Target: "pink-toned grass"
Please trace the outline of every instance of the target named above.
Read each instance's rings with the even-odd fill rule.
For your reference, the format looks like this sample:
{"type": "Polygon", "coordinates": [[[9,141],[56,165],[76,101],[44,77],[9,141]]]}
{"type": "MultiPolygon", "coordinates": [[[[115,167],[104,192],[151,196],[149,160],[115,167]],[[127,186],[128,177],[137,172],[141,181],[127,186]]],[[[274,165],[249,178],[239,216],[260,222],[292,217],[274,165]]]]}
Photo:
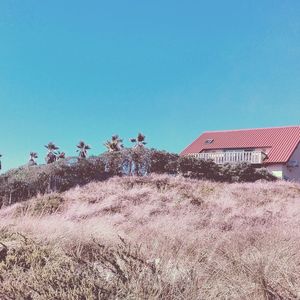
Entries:
{"type": "MultiPolygon", "coordinates": [[[[0,210],[0,228],[7,228],[12,232],[18,232],[68,252],[77,249],[82,257],[86,254],[81,250],[95,239],[113,247],[118,243],[120,236],[133,245],[140,245],[144,256],[158,267],[161,285],[154,298],[182,299],[295,299],[300,296],[300,185],[295,183],[281,182],[270,183],[266,182],[228,184],[191,180],[178,177],[153,175],[148,177],[140,178],[133,177],[113,178],[103,183],[91,183],[83,187],[77,187],[58,196],[64,199],[58,210],[50,214],[41,210],[36,211],[32,209],[43,197],[0,210]]],[[[137,286],[135,294],[130,290],[136,298],[142,297],[137,286]]],[[[138,282],[136,286],[147,283],[138,282]]],[[[133,282],[130,289],[135,290],[133,282]]]]}

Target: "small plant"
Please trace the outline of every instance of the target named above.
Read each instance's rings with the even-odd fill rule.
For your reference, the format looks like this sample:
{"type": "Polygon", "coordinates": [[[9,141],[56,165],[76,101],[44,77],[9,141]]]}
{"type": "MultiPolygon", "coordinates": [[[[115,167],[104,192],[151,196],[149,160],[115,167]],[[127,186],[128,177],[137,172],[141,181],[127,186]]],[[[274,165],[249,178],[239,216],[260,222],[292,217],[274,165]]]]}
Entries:
{"type": "Polygon", "coordinates": [[[55,143],[49,142],[45,147],[48,151],[47,155],[45,159],[47,164],[49,164],[55,162],[57,159],[57,154],[56,150],[57,150],[60,148],[58,147],[54,144],[55,143]]]}
{"type": "Polygon", "coordinates": [[[134,147],[136,148],[140,147],[144,147],[147,143],[145,141],[145,135],[144,135],[141,133],[140,132],[136,138],[131,138],[130,141],[135,144],[134,147]]]}
{"type": "Polygon", "coordinates": [[[119,136],[117,135],[113,135],[115,136],[112,136],[111,140],[106,141],[106,143],[104,145],[110,153],[111,152],[115,152],[120,151],[124,148],[123,144],[123,140],[119,138],[119,136]]]}
{"type": "Polygon", "coordinates": [[[61,160],[66,158],[65,152],[57,152],[57,155],[56,160],[61,160]]]}
{"type": "Polygon", "coordinates": [[[36,152],[32,152],[30,153],[29,166],[33,166],[37,165],[36,160],[38,158],[38,154],[36,152]]]}
{"type": "Polygon", "coordinates": [[[81,140],[77,146],[78,150],[76,151],[79,152],[79,158],[84,159],[86,159],[88,155],[87,152],[92,148],[84,142],[82,141],[81,140]]]}

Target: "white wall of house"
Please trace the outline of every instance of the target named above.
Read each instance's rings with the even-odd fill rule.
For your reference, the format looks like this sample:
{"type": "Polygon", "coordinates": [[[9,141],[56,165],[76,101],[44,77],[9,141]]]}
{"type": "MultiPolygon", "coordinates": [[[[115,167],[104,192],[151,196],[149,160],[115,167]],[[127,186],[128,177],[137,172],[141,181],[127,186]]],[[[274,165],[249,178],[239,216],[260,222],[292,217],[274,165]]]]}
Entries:
{"type": "Polygon", "coordinates": [[[283,179],[294,181],[299,181],[300,183],[300,144],[298,144],[298,145],[287,164],[273,164],[266,167],[268,171],[276,176],[280,177],[283,179]],[[298,161],[298,166],[292,167],[287,166],[293,162],[294,161],[298,161]]]}
{"type": "Polygon", "coordinates": [[[284,165],[283,168],[283,172],[286,179],[289,180],[300,181],[300,144],[298,144],[298,145],[290,159],[287,165],[284,165]],[[298,161],[298,166],[296,167],[288,167],[288,164],[291,163],[294,161],[298,161]]]}
{"type": "Polygon", "coordinates": [[[282,164],[270,164],[272,165],[267,165],[266,168],[270,173],[279,178],[282,179],[284,178],[283,169],[284,165],[282,164]]]}
{"type": "MultiPolygon", "coordinates": [[[[298,145],[287,164],[275,164],[267,165],[266,167],[269,172],[282,179],[284,179],[292,181],[296,181],[300,182],[300,144],[298,144],[298,145]],[[293,161],[297,161],[299,162],[299,166],[291,167],[287,166],[293,162],[293,161]]],[[[207,149],[209,150],[205,150],[202,152],[209,153],[222,153],[227,150],[221,149],[207,149]]],[[[258,151],[262,151],[266,153],[268,153],[270,149],[266,148],[262,149],[263,148],[252,149],[258,151]]]]}

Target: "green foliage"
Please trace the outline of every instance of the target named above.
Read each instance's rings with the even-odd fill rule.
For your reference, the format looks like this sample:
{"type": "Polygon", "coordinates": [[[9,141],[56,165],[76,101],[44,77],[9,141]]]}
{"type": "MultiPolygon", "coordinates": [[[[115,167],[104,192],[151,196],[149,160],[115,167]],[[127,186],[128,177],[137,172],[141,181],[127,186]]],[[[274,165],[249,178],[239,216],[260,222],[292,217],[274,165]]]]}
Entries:
{"type": "Polygon", "coordinates": [[[146,137],[142,133],[138,133],[138,136],[135,138],[131,138],[130,141],[136,145],[134,145],[135,149],[137,147],[144,147],[147,143],[145,141],[146,137]]]}
{"type": "Polygon", "coordinates": [[[121,176],[123,172],[123,166],[126,161],[126,156],[124,156],[124,154],[119,151],[110,151],[112,152],[107,152],[103,154],[102,153],[101,159],[104,165],[105,171],[108,175],[109,176],[121,176]]]}
{"type": "Polygon", "coordinates": [[[220,181],[227,182],[254,182],[258,180],[276,181],[275,180],[277,179],[265,169],[257,169],[252,165],[246,163],[242,163],[234,165],[230,164],[226,164],[220,167],[220,181]]]}
{"type": "Polygon", "coordinates": [[[179,173],[183,175],[185,177],[197,179],[207,179],[217,181],[221,180],[220,179],[220,173],[219,175],[220,170],[219,166],[212,161],[210,160],[204,161],[206,160],[200,160],[192,157],[184,156],[179,158],[178,163],[178,169],[179,173]]]}
{"type": "Polygon", "coordinates": [[[79,152],[79,157],[83,159],[86,159],[88,154],[87,153],[89,149],[90,151],[91,147],[84,142],[82,141],[80,141],[76,147],[78,148],[77,152],[79,152]]]}
{"type": "Polygon", "coordinates": [[[151,173],[181,175],[188,178],[227,182],[251,182],[262,179],[270,181],[276,178],[270,174],[265,170],[256,170],[252,165],[244,164],[232,165],[228,164],[221,166],[216,164],[210,160],[206,161],[187,156],[181,157],[177,155],[162,151],[158,151],[154,149],[150,150],[144,147],[135,147],[131,149],[124,149],[117,151],[106,152],[98,157],[91,157],[86,159],[72,158],[63,159],[47,165],[33,166],[25,166],[8,172],[0,177],[0,205],[7,205],[26,200],[39,194],[44,194],[50,192],[62,192],[78,185],[83,185],[93,181],[101,181],[113,176],[133,175],[138,176],[145,176],[151,173]]]}
{"type": "Polygon", "coordinates": [[[148,149],[147,149],[143,147],[139,146],[132,149],[128,150],[128,156],[129,160],[130,168],[129,174],[131,175],[142,176],[148,174],[150,170],[151,160],[151,155],[148,149]]]}
{"type": "Polygon", "coordinates": [[[92,181],[102,180],[106,178],[105,172],[105,168],[104,164],[100,158],[92,157],[88,159],[75,159],[62,161],[61,163],[57,164],[55,169],[51,174],[49,183],[51,191],[57,191],[59,192],[67,190],[77,185],[81,185],[86,184],[92,181]]]}
{"type": "Polygon", "coordinates": [[[165,151],[158,151],[153,149],[152,151],[151,149],[151,162],[150,171],[151,173],[164,174],[177,174],[178,168],[178,160],[179,156],[176,154],[169,153],[165,151]]]}
{"type": "Polygon", "coordinates": [[[137,147],[132,149],[125,149],[118,151],[107,152],[101,155],[100,158],[103,162],[105,166],[106,173],[110,176],[115,176],[130,175],[143,176],[149,174],[150,170],[151,160],[151,152],[147,149],[143,147],[137,147]]]}
{"type": "Polygon", "coordinates": [[[111,140],[107,140],[104,144],[105,147],[107,148],[108,152],[116,152],[120,151],[124,148],[123,144],[123,140],[117,135],[115,135],[111,137],[111,140]]]}
{"type": "Polygon", "coordinates": [[[7,205],[26,200],[37,195],[52,192],[63,192],[77,185],[81,185],[86,184],[92,181],[103,180],[107,178],[104,162],[99,158],[92,157],[88,159],[80,160],[76,158],[69,158],[46,165],[34,166],[30,167],[26,166],[8,172],[0,177],[0,205],[7,205]]]}

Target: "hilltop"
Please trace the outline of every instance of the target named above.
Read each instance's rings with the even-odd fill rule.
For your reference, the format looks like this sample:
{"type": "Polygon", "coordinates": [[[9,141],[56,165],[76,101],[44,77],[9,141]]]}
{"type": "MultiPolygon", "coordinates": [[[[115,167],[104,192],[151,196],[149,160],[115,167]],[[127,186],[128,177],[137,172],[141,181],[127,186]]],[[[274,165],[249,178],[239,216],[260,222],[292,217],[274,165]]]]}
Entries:
{"type": "Polygon", "coordinates": [[[300,184],[283,182],[228,183],[189,179],[181,176],[162,175],[114,177],[102,182],[94,182],[59,193],[50,193],[0,209],[1,244],[0,251],[0,299],[18,298],[23,299],[216,299],[294,299],[299,296],[300,286],[300,184]]]}
{"type": "Polygon", "coordinates": [[[45,165],[38,165],[33,162],[27,165],[14,169],[8,171],[0,176],[0,207],[27,200],[39,194],[43,194],[51,192],[63,192],[75,186],[81,186],[94,181],[103,181],[114,176],[147,176],[150,174],[164,174],[179,175],[189,178],[215,181],[216,182],[253,182],[259,180],[264,180],[273,181],[277,179],[264,169],[256,169],[253,165],[244,163],[231,165],[231,164],[219,165],[210,160],[207,161],[188,156],[181,157],[176,154],[143,147],[136,147],[131,149],[123,149],[116,151],[106,152],[98,156],[86,157],[65,157],[51,162],[45,165]]]}

